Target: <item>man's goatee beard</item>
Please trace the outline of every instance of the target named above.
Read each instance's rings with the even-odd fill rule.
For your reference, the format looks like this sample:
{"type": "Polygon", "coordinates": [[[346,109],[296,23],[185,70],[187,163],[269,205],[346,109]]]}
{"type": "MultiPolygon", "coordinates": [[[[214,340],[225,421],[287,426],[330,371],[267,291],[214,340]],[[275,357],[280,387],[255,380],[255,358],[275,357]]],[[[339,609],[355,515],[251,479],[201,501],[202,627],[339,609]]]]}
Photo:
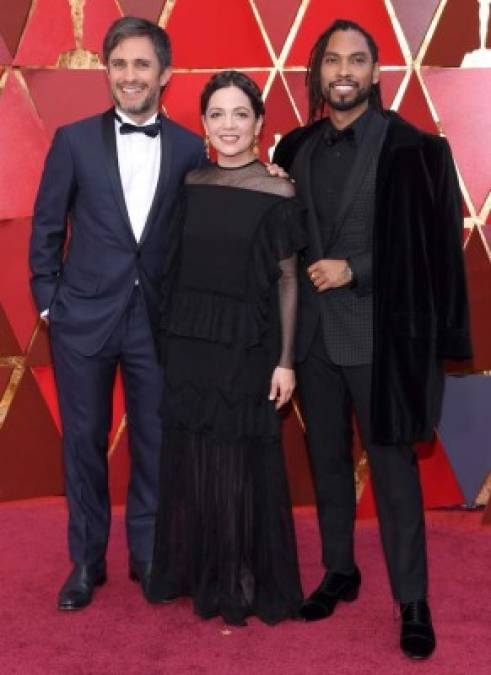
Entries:
{"type": "Polygon", "coordinates": [[[355,97],[350,100],[332,100],[330,93],[330,89],[323,91],[324,99],[328,106],[333,109],[339,111],[348,111],[358,107],[370,98],[372,88],[367,89],[360,89],[355,97]]]}

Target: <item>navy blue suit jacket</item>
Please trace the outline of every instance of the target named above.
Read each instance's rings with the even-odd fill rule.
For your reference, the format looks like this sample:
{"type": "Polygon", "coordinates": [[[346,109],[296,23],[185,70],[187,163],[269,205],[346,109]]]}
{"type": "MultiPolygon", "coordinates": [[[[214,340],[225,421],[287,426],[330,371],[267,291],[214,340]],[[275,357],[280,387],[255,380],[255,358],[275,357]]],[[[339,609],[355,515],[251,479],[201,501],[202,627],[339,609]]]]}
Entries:
{"type": "Polygon", "coordinates": [[[156,327],[158,322],[159,288],[169,222],[184,175],[206,161],[201,138],[166,118],[161,121],[161,140],[162,146],[160,174],[153,202],[140,242],[135,241],[127,211],[118,166],[113,110],[58,129],[47,158],[35,206],[30,250],[31,286],[39,312],[49,308],[51,330],[60,332],[80,354],[96,354],[102,347],[124,312],[137,279],[141,286],[152,326],[156,327]]]}

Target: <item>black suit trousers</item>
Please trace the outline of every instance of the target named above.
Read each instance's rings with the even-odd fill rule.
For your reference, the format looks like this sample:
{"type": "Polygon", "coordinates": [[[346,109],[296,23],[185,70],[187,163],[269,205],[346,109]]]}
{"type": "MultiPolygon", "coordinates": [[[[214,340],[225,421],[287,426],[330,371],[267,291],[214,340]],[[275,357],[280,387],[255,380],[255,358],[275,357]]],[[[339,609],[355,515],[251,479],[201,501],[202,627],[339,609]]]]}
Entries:
{"type": "Polygon", "coordinates": [[[68,538],[71,559],[77,564],[90,564],[101,560],[105,557],[110,525],[110,503],[108,487],[108,437],[112,421],[112,394],[117,368],[120,364],[124,387],[131,463],[126,509],[126,527],[130,555],[139,562],[152,560],[158,488],[157,479],[162,430],[159,409],[161,401],[163,380],[141,291],[136,286],[129,304],[116,328],[100,352],[90,357],[77,353],[63,337],[63,329],[54,322],[50,327],[51,343],[63,428],[65,487],[69,510],[68,538]]]}
{"type": "Polygon", "coordinates": [[[331,571],[350,574],[354,565],[354,544],[353,540],[356,509],[353,456],[353,410],[356,414],[363,443],[367,451],[379,520],[382,541],[393,595],[397,601],[406,602],[427,597],[427,567],[424,516],[417,458],[411,446],[378,446],[370,443],[370,397],[371,365],[339,366],[333,363],[326,354],[322,333],[319,327],[306,359],[298,366],[298,385],[315,485],[324,564],[331,571]]]}

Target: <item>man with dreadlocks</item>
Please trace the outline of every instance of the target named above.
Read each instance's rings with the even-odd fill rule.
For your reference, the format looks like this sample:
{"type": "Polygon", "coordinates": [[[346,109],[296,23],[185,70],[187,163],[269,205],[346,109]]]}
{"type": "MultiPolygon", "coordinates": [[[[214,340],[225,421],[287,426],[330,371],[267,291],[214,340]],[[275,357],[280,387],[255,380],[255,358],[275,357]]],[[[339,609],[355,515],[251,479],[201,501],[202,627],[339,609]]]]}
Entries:
{"type": "Polygon", "coordinates": [[[307,207],[309,245],[303,260],[304,272],[300,274],[300,298],[297,349],[299,391],[315,481],[324,566],[328,569],[321,583],[302,606],[304,620],[313,621],[330,616],[339,600],[354,601],[362,578],[354,560],[353,537],[356,504],[352,452],[352,414],[354,410],[369,460],[385,555],[393,596],[400,605],[402,651],[411,658],[426,658],[434,651],[435,639],[427,598],[427,564],[423,504],[414,442],[431,439],[439,415],[443,386],[443,358],[462,359],[471,357],[465,277],[461,245],[462,216],[459,186],[447,141],[418,130],[393,113],[383,111],[380,94],[378,48],[370,34],[352,21],[338,20],[322,34],[312,50],[307,76],[310,110],[309,126],[292,131],[280,142],[273,161],[289,170],[307,207]],[[330,117],[323,118],[326,106],[330,117]]]}

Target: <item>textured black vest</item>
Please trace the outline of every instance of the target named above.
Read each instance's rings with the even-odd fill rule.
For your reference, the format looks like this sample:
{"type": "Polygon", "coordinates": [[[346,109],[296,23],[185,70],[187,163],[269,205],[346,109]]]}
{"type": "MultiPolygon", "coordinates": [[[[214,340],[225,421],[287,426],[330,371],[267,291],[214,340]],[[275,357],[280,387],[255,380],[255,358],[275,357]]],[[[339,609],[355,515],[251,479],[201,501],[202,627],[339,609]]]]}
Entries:
{"type": "MultiPolygon", "coordinates": [[[[332,231],[328,233],[323,253],[325,258],[349,258],[365,253],[371,255],[377,169],[380,152],[386,134],[387,120],[377,113],[372,116],[367,125],[354,163],[344,189],[339,211],[332,231]]],[[[335,364],[345,366],[371,364],[373,348],[373,293],[361,295],[352,287],[342,287],[318,294],[317,300],[326,349],[329,357],[335,364]]]]}

